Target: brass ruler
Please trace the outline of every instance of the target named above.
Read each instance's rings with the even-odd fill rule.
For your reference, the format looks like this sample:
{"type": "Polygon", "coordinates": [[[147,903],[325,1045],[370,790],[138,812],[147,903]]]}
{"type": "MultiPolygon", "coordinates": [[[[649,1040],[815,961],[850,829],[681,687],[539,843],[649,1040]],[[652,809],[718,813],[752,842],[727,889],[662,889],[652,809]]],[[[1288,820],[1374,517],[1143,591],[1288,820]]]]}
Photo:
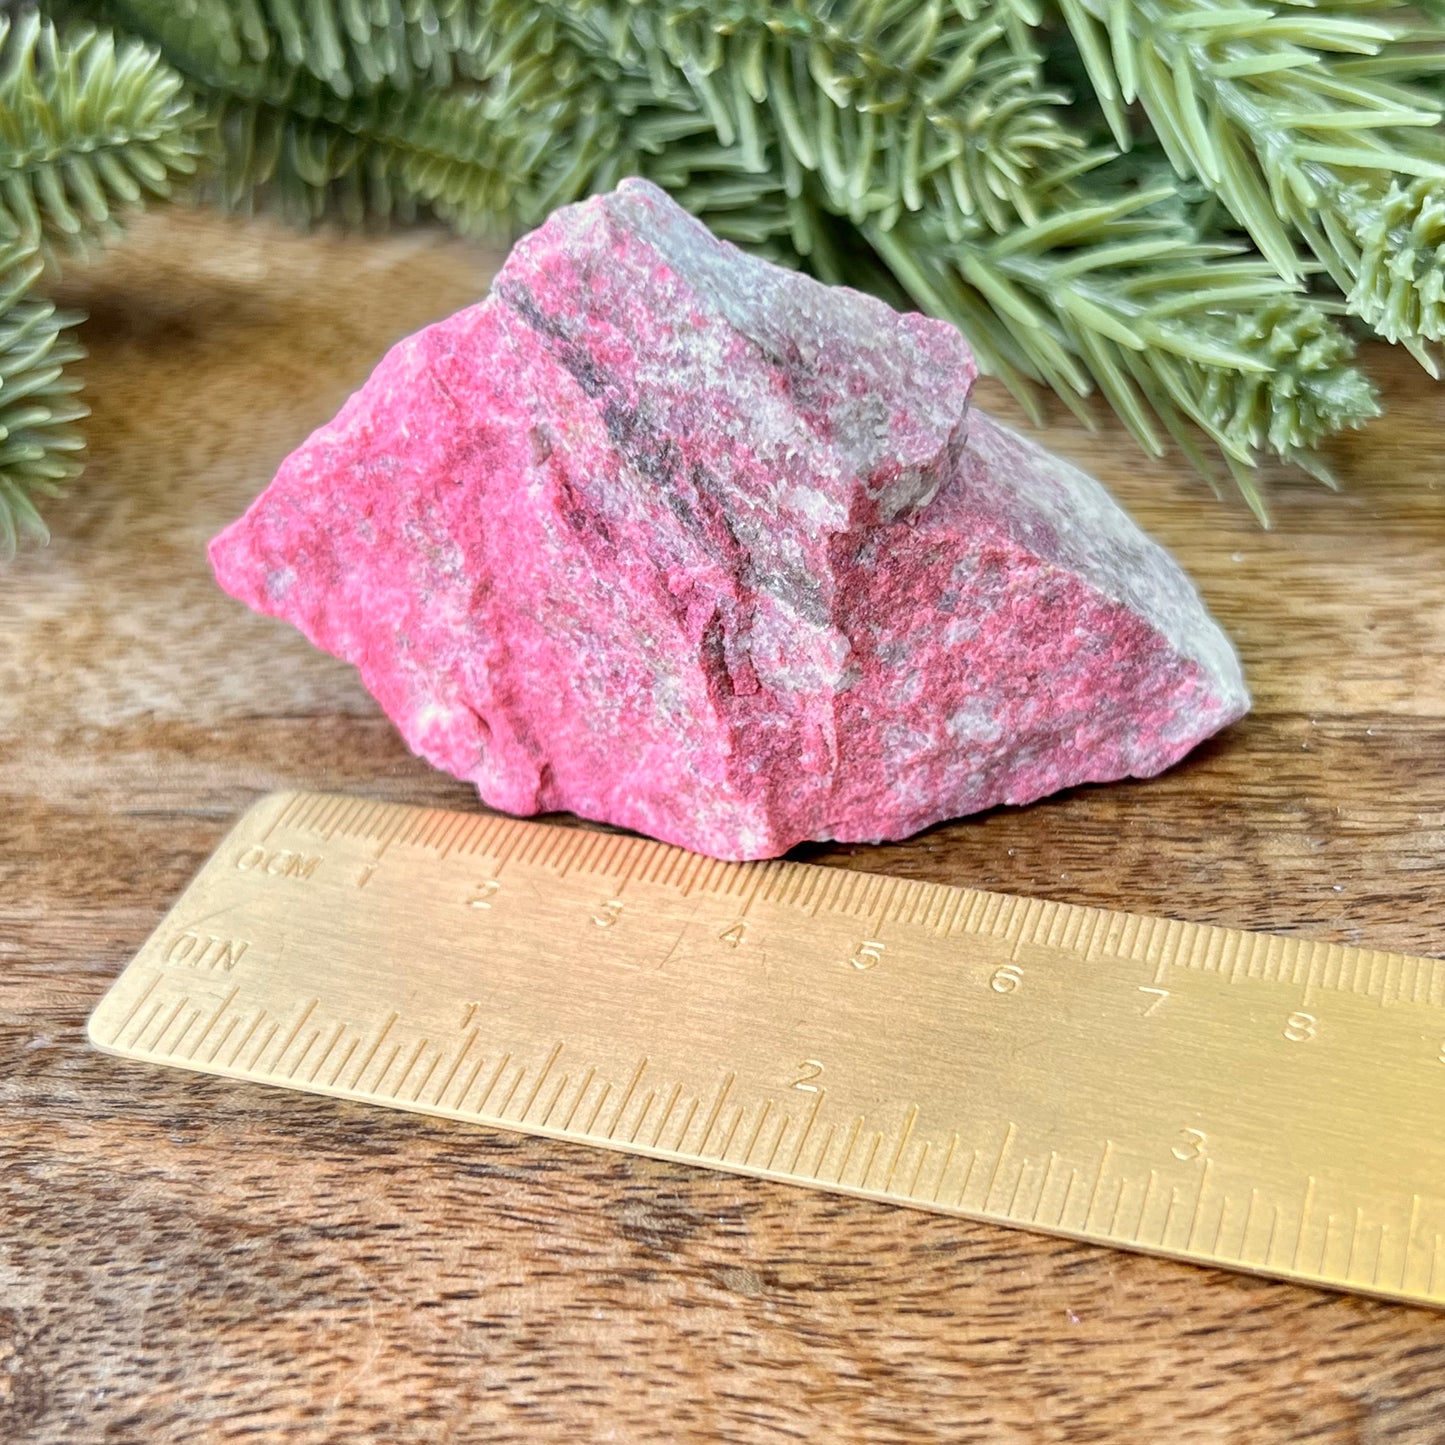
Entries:
{"type": "Polygon", "coordinates": [[[1445,962],[789,863],[728,865],[639,838],[328,795],[292,793],[266,797],[244,816],[91,1016],[91,1042],[119,1056],[465,1120],[1387,1297],[1445,1306],[1445,962]]]}

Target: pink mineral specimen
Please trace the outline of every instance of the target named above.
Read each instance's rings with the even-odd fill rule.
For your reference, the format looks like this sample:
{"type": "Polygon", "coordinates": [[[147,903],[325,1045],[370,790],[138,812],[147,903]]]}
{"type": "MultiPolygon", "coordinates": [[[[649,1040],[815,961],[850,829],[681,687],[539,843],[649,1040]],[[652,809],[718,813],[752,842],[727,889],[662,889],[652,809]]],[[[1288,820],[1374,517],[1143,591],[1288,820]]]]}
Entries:
{"type": "Polygon", "coordinates": [[[720,241],[650,184],[629,180],[614,193],[563,209],[514,248],[488,299],[397,344],[340,412],[285,461],[271,486],[210,548],[220,584],[255,609],[290,620],[318,645],[353,663],[413,749],[513,814],[568,810],[726,858],[772,857],[803,840],[900,838],[941,819],[1033,799],[1079,783],[1156,774],[1248,708],[1237,657],[1178,566],[1086,476],[966,405],[976,366],[957,330],[755,259],[720,241]]]}

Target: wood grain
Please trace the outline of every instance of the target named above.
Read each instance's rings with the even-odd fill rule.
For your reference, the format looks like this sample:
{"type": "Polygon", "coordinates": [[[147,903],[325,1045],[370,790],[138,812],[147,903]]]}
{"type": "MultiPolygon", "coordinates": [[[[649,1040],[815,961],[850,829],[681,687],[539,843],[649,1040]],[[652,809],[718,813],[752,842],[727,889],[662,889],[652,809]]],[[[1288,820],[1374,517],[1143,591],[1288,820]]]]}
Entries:
{"type": "MultiPolygon", "coordinates": [[[[49,509],[56,539],[0,576],[0,1442],[640,1441],[1310,1442],[1314,1445],[1438,1445],[1445,1440],[1445,1316],[718,1175],[122,1063],[86,1050],[82,1026],[89,1010],[243,806],[270,787],[349,789],[379,797],[475,807],[466,788],[412,759],[347,668],[222,596],[208,578],[203,543],[259,490],[282,455],[361,380],[389,341],[479,295],[493,259],[431,233],[377,240],[296,237],[270,228],[167,213],[67,282],[67,300],[88,309],[91,466],[70,499],[49,509]]],[[[1254,715],[1159,781],[1075,791],[1024,811],[1001,810],[888,847],[808,850],[828,863],[1432,954],[1445,952],[1445,494],[1438,457],[1445,402],[1404,357],[1373,351],[1390,416],[1339,447],[1342,496],[1290,477],[1272,483],[1276,529],[1268,534],[1171,465],[1144,463],[1118,431],[1059,423],[1047,440],[1104,477],[1145,526],[1177,552],[1239,644],[1258,703],[1254,715]]]]}

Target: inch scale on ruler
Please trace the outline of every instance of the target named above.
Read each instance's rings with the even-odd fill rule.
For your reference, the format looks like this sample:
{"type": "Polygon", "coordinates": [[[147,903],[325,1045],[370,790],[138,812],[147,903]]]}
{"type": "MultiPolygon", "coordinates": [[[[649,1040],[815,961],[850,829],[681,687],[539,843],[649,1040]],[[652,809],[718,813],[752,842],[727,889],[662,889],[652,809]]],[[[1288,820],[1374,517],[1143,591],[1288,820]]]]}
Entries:
{"type": "Polygon", "coordinates": [[[727,864],[633,837],[315,793],[266,797],[243,817],[91,1016],[91,1042],[117,1055],[639,1153],[1386,1297],[1445,1306],[1445,962],[791,863],[727,864]]]}

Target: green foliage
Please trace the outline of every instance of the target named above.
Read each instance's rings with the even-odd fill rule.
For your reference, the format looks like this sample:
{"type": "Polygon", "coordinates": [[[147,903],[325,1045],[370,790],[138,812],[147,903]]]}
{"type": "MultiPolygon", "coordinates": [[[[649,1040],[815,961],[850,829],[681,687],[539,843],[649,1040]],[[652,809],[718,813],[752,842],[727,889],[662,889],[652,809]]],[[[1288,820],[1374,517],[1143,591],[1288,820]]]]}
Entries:
{"type": "Polygon", "coordinates": [[[1126,106],[1138,101],[1178,174],[1203,180],[1284,278],[1307,274],[1297,250],[1302,242],[1368,324],[1397,340],[1438,339],[1440,269],[1406,212],[1430,228],[1445,197],[1445,149],[1440,106],[1428,90],[1411,84],[1408,60],[1355,68],[1332,57],[1375,57],[1408,32],[1385,21],[1394,0],[1322,0],[1318,5],[1200,3],[1196,0],[1057,0],[1115,136],[1125,148],[1131,143],[1126,106]],[[1397,284],[1381,295],[1384,273],[1418,292],[1405,297],[1397,284]]]}
{"type": "Polygon", "coordinates": [[[147,198],[168,195],[173,176],[193,172],[199,151],[198,116],[186,95],[184,82],[141,44],[81,29],[62,42],[54,27],[28,12],[14,22],[0,15],[0,558],[11,557],[21,537],[46,537],[35,499],[57,495],[62,483],[77,472],[81,438],[74,425],[87,411],[75,398],[81,384],[63,368],[84,354],[69,329],[78,321],[35,293],[48,254],[113,231],[117,214],[147,198]]]}
{"type": "Polygon", "coordinates": [[[34,503],[36,497],[57,495],[61,484],[79,469],[74,457],[83,443],[73,424],[86,414],[86,408],[74,398],[80,383],[63,369],[83,353],[67,330],[79,318],[57,312],[52,304],[30,293],[44,266],[33,248],[13,243],[0,248],[0,558],[13,557],[18,541],[27,535],[41,541],[48,535],[34,503]]]}
{"type": "Polygon", "coordinates": [[[332,219],[352,224],[409,220],[426,208],[466,232],[504,230],[516,220],[535,224],[554,204],[580,195],[592,168],[618,144],[614,124],[604,146],[596,132],[606,110],[597,72],[531,7],[506,35],[508,54],[499,49],[500,32],[482,25],[482,6],[451,0],[318,0],[301,7],[288,0],[243,0],[238,5],[164,0],[102,0],[81,8],[97,19],[142,37],[193,83],[215,126],[221,145],[201,193],[231,210],[273,209],[304,224],[332,219]],[[390,39],[371,48],[357,39],[367,26],[390,39]]]}
{"type": "MultiPolygon", "coordinates": [[[[1214,475],[1187,422],[1213,442],[1249,504],[1263,520],[1264,508],[1250,472],[1264,447],[1323,476],[1314,448],[1336,430],[1356,426],[1379,411],[1372,386],[1350,365],[1354,345],[1322,309],[1237,244],[1203,239],[1172,184],[1120,187],[1113,199],[1063,205],[1036,223],[953,248],[921,220],[871,237],[920,306],[954,320],[972,339],[982,362],[1016,388],[1021,377],[1043,381],[1068,402],[1098,386],[1147,452],[1162,454],[1167,434],[1208,477],[1214,475]]],[[[1096,180],[1104,187],[1112,180],[1107,167],[1096,180]]]]}
{"type": "MultiPolygon", "coordinates": [[[[639,173],[657,181],[722,235],[777,259],[955,320],[990,368],[1035,408],[1040,385],[1073,405],[1098,388],[1149,452],[1177,443],[1207,474],[1218,457],[1262,516],[1252,469],[1269,452],[1325,476],[1317,448],[1378,409],[1339,317],[1345,312],[1430,365],[1445,331],[1445,0],[1017,0],[52,0],[51,9],[131,37],[104,54],[128,57],[124,95],[148,86],[153,126],[119,130],[104,185],[72,181],[68,160],[0,214],[43,229],[57,184],[68,216],[82,227],[185,167],[199,112],[211,130],[213,155],[200,192],[233,209],[271,208],[302,222],[376,223],[434,213],[463,231],[499,233],[538,223],[551,208],[639,173]]],[[[83,62],[52,94],[87,103],[42,130],[65,148],[84,117],[111,116],[83,62]]],[[[53,36],[32,42],[29,85],[65,61],[53,36]]]]}
{"type": "Polygon", "coordinates": [[[0,240],[73,243],[108,229],[116,211],[168,194],[173,175],[193,172],[199,150],[195,114],[180,76],[156,62],[154,54],[135,41],[116,42],[110,35],[80,32],[62,44],[54,28],[30,12],[13,24],[0,16],[0,240]]]}

